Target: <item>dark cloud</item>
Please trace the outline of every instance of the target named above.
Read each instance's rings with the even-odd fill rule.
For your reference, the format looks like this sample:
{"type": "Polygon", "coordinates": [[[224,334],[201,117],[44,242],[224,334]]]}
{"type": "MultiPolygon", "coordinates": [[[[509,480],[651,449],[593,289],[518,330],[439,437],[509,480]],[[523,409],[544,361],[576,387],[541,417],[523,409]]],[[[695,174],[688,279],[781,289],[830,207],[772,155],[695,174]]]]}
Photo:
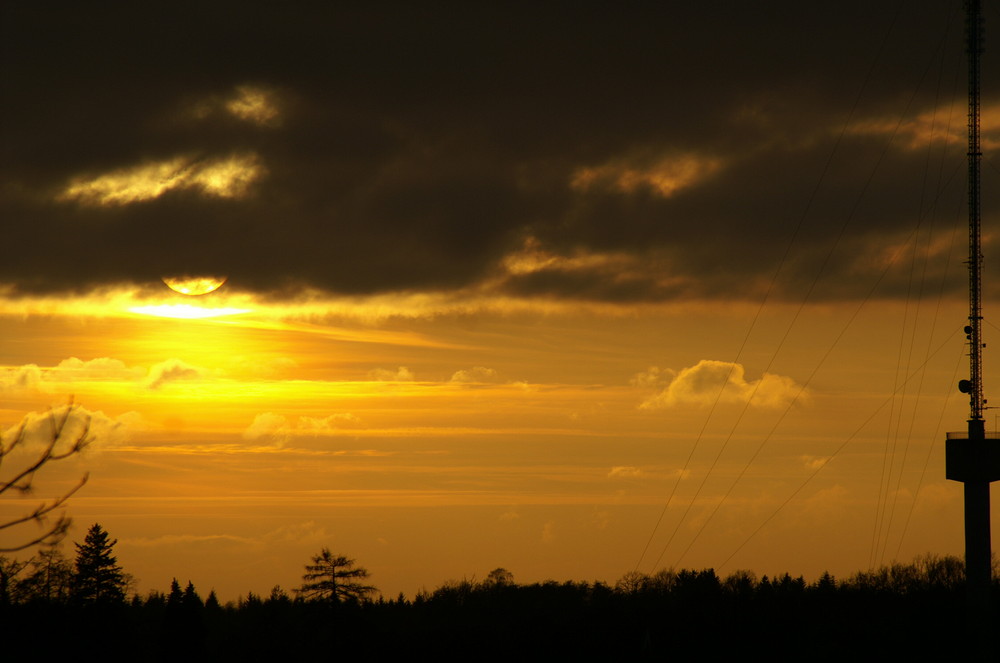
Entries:
{"type": "MultiPolygon", "coordinates": [[[[56,10],[13,1],[2,8],[1,206],[7,242],[0,278],[23,292],[79,291],[114,283],[151,283],[168,274],[227,273],[231,288],[286,294],[305,287],[336,293],[462,288],[486,282],[510,294],[617,301],[750,296],[771,276],[795,235],[778,290],[787,296],[803,294],[823,267],[817,297],[865,296],[885,268],[884,250],[915,232],[939,238],[951,232],[965,192],[962,140],[929,154],[914,137],[912,120],[964,93],[963,21],[958,3],[903,3],[900,10],[877,3],[747,3],[726,11],[677,3],[380,4],[342,8],[329,3],[180,3],[154,8],[108,4],[56,10]],[[508,273],[505,260],[532,245],[550,261],[508,273]],[[891,128],[904,113],[909,122],[890,144],[891,128]],[[837,139],[850,115],[858,128],[837,139]]],[[[910,268],[904,259],[879,282],[882,294],[902,293],[910,268]]],[[[935,250],[929,272],[936,279],[947,255],[935,250]]],[[[964,106],[950,120],[961,138],[964,106]]],[[[987,217],[996,216],[996,204],[987,196],[987,217]]],[[[998,54],[988,50],[987,73],[998,54]]]]}

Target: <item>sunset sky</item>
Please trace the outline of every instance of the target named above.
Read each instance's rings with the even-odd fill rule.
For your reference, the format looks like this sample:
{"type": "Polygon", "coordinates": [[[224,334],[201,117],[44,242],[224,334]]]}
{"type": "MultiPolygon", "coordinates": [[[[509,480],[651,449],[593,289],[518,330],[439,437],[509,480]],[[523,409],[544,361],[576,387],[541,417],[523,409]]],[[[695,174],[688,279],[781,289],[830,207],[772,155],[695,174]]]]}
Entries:
{"type": "MultiPolygon", "coordinates": [[[[84,454],[43,468],[30,498],[2,497],[0,518],[7,520],[91,477],[66,506],[75,523],[63,551],[99,521],[141,593],[167,589],[172,577],[225,599],[299,585],[304,564],[323,547],[356,559],[389,597],[507,567],[517,580],[615,580],[628,571],[676,567],[840,575],[924,553],[962,554],[962,485],[944,480],[943,434],[965,429],[969,401],[954,386],[967,372],[966,70],[961,1],[932,2],[712,3],[261,3],[82,4],[63,10],[15,0],[0,8],[0,213],[5,240],[0,269],[0,419],[7,442],[23,423],[30,446],[0,467],[6,473],[42,442],[49,412],[75,402],[74,426],[89,418],[92,441],[84,454]],[[174,293],[162,279],[213,276],[225,284],[203,296],[174,293]]],[[[987,6],[983,109],[986,395],[996,394],[995,323],[1000,125],[1000,11],[987,6]]],[[[37,532],[31,526],[0,534],[4,546],[37,532]]]]}

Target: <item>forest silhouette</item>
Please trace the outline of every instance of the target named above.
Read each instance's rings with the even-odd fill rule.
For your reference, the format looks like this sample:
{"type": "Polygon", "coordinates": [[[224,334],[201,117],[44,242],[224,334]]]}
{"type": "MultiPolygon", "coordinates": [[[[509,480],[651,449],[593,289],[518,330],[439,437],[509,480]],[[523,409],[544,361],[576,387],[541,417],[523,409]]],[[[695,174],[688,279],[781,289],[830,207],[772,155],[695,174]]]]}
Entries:
{"type": "MultiPolygon", "coordinates": [[[[8,635],[5,651],[22,655],[69,656],[79,652],[79,644],[114,626],[115,651],[145,660],[244,660],[413,656],[424,658],[493,660],[522,659],[684,660],[719,654],[763,653],[778,659],[834,660],[842,657],[911,654],[952,656],[961,649],[965,611],[964,568],[958,557],[925,555],[907,564],[896,563],[838,579],[826,573],[812,583],[786,573],[770,577],[743,570],[721,577],[713,570],[665,569],[652,574],[628,572],[614,583],[569,581],[518,584],[510,571],[497,567],[482,580],[447,581],[434,589],[388,599],[363,582],[371,574],[351,559],[324,548],[305,565],[302,586],[289,592],[276,585],[266,597],[251,593],[222,605],[212,590],[204,599],[190,580],[183,590],[176,577],[167,592],[136,593],[134,580],[117,562],[112,537],[95,523],[77,548],[72,562],[56,547],[43,548],[27,561],[0,556],[0,621],[8,635]]],[[[989,642],[976,644],[995,650],[995,628],[989,642]]],[[[1000,599],[1000,583],[994,581],[993,596],[1000,599]]]]}

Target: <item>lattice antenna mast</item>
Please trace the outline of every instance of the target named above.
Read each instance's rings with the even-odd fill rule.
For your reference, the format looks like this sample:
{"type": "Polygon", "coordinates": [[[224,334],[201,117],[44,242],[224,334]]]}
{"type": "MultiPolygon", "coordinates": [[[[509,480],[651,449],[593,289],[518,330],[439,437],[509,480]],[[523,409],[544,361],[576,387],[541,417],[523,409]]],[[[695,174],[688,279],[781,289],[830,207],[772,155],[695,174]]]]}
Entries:
{"type": "Polygon", "coordinates": [[[986,434],[983,416],[986,401],[983,397],[982,373],[981,300],[982,255],[981,251],[980,204],[980,62],[983,46],[981,0],[966,0],[969,89],[968,134],[969,258],[969,324],[964,328],[969,342],[970,378],[959,382],[959,390],[970,395],[970,415],[966,433],[948,433],[946,443],[946,478],[964,483],[965,564],[966,580],[972,619],[980,632],[986,632],[981,628],[990,612],[990,599],[992,583],[990,501],[990,482],[1000,480],[1000,446],[996,432],[986,434]]]}
{"type": "Polygon", "coordinates": [[[981,250],[981,206],[980,193],[981,183],[980,108],[980,88],[981,80],[980,63],[983,46],[981,6],[979,0],[969,0],[967,9],[968,93],[968,194],[969,232],[969,324],[966,331],[970,346],[970,377],[968,387],[970,398],[970,430],[974,424],[979,431],[983,429],[982,420],[986,401],[983,396],[982,371],[982,272],[983,258],[981,250]]]}

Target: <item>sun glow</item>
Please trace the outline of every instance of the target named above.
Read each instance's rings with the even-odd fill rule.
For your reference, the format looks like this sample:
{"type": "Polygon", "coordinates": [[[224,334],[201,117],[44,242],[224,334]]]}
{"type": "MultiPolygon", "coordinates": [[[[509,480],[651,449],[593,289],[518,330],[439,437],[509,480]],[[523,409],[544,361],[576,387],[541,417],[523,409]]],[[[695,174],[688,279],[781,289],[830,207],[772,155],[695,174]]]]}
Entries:
{"type": "Polygon", "coordinates": [[[127,310],[133,313],[158,317],[185,319],[201,319],[242,314],[250,312],[250,309],[228,308],[207,308],[184,304],[164,304],[147,306],[133,307],[127,310]]]}

